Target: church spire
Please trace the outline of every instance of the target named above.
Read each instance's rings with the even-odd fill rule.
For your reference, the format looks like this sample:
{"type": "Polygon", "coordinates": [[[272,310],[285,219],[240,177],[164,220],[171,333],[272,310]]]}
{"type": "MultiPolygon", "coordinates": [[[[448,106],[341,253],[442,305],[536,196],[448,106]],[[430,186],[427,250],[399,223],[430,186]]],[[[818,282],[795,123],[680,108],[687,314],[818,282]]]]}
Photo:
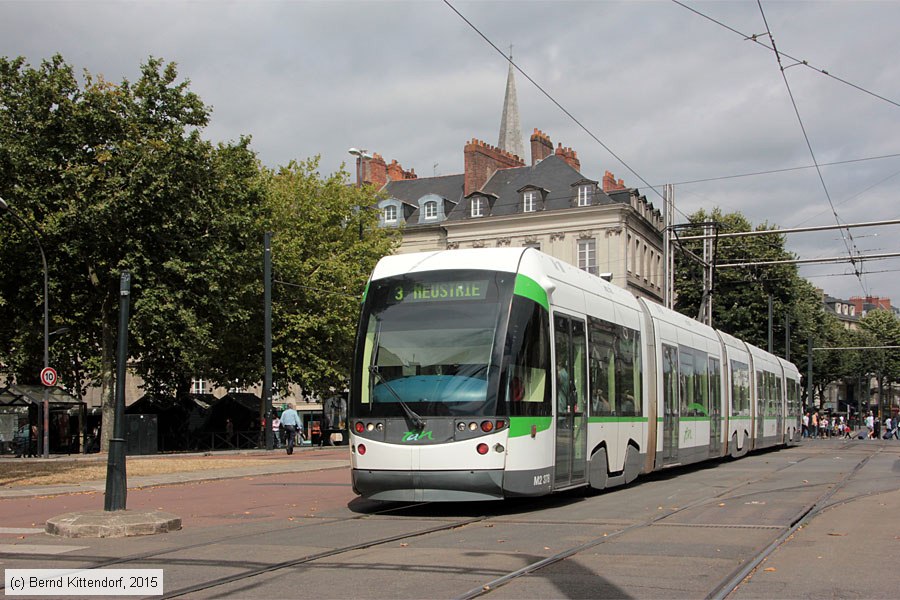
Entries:
{"type": "Polygon", "coordinates": [[[504,103],[501,120],[498,147],[505,151],[518,156],[524,160],[524,152],[517,100],[512,59],[512,47],[510,47],[509,68],[504,103]]]}

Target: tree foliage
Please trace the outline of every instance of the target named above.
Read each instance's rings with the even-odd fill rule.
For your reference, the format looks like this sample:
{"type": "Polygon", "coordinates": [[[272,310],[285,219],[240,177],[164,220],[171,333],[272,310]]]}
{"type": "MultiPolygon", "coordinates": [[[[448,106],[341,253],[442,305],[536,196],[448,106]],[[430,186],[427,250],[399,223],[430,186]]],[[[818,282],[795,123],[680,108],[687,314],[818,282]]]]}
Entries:
{"type": "MultiPolygon", "coordinates": [[[[733,268],[716,268],[713,296],[713,323],[715,327],[762,348],[768,347],[768,298],[772,296],[776,318],[773,327],[776,349],[784,350],[784,314],[789,314],[793,322],[809,325],[816,320],[802,310],[816,304],[813,290],[797,274],[795,266],[781,264],[733,268]]],[[[772,235],[722,238],[717,241],[716,264],[787,260],[795,257],[785,250],[783,235],[772,235]]],[[[676,257],[676,310],[696,318],[699,312],[702,296],[702,266],[683,252],[677,252],[676,257]]],[[[695,226],[683,231],[685,236],[699,235],[703,233],[701,223],[713,221],[719,223],[719,234],[770,230],[775,228],[764,224],[753,228],[748,220],[739,213],[723,214],[718,208],[708,214],[702,210],[690,216],[689,221],[695,226]]],[[[684,249],[702,256],[702,243],[698,240],[684,242],[684,249]]],[[[803,339],[798,336],[792,343],[798,343],[803,339]]]]}
{"type": "MultiPolygon", "coordinates": [[[[90,384],[102,386],[106,416],[111,408],[121,271],[131,271],[130,361],[149,392],[160,395],[187,394],[192,377],[229,387],[249,387],[262,380],[263,326],[262,232],[274,231],[274,366],[279,386],[298,383],[310,391],[337,387],[347,378],[361,293],[374,263],[394,247],[397,235],[376,226],[373,189],[351,187],[345,170],[325,178],[318,175],[318,158],[273,170],[261,167],[246,138],[217,146],[200,137],[211,111],[179,76],[175,65],[152,57],[142,66],[138,80],[112,83],[86,72],[80,79],[59,55],[32,69],[23,59],[0,58],[0,195],[39,236],[49,261],[51,330],[69,328],[52,340],[51,355],[63,385],[77,394],[90,384]]],[[[0,368],[23,382],[36,382],[42,359],[43,282],[40,259],[31,231],[7,219],[0,220],[0,368]]],[[[105,415],[104,432],[112,431],[105,415]]]]}
{"type": "MultiPolygon", "coordinates": [[[[0,59],[0,192],[41,234],[50,264],[52,327],[67,326],[69,331],[54,341],[54,359],[68,388],[79,390],[87,381],[102,382],[106,409],[110,406],[121,271],[131,271],[132,290],[130,354],[149,391],[159,394],[185,390],[192,377],[212,372],[211,359],[222,354],[221,334],[250,321],[246,305],[251,282],[258,282],[258,275],[248,268],[251,250],[258,256],[255,226],[259,214],[258,165],[246,138],[232,144],[214,146],[200,137],[200,131],[208,122],[209,110],[178,76],[176,66],[151,57],[142,67],[138,81],[113,84],[85,73],[83,86],[58,55],[33,70],[21,60],[0,59]]],[[[7,320],[14,325],[3,337],[10,372],[35,373],[36,343],[33,296],[37,279],[23,257],[22,232],[7,228],[0,245],[5,254],[0,278],[7,320]]]]}
{"type": "Polygon", "coordinates": [[[318,157],[304,162],[294,162],[275,170],[264,170],[263,177],[266,200],[265,230],[273,232],[272,252],[275,284],[273,294],[273,362],[276,368],[275,381],[282,390],[289,384],[296,384],[308,391],[326,392],[330,387],[342,389],[348,377],[361,296],[369,274],[379,258],[391,252],[399,240],[395,231],[377,227],[378,212],[370,209],[374,204],[374,193],[370,187],[358,188],[347,185],[348,174],[343,170],[324,179],[318,175],[318,157]]]}

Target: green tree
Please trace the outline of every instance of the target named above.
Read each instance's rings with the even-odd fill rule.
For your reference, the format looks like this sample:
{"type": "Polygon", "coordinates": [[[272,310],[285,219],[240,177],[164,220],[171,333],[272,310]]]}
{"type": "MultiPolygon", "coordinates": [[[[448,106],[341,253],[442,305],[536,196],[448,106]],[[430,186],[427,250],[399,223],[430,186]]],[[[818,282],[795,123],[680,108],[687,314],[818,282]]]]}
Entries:
{"type": "MultiPolygon", "coordinates": [[[[713,297],[713,326],[764,349],[768,347],[768,297],[773,296],[775,320],[775,331],[776,348],[784,349],[784,313],[792,314],[797,300],[810,291],[797,289],[801,283],[794,265],[764,265],[739,268],[716,268],[713,297]]],[[[787,260],[795,257],[785,250],[783,236],[773,234],[762,236],[734,237],[718,239],[716,251],[716,264],[722,264],[744,261],[753,262],[787,260]]],[[[699,314],[702,297],[702,267],[685,252],[677,252],[676,257],[676,310],[694,318],[699,314]]],[[[689,220],[694,226],[683,232],[685,236],[702,234],[701,223],[713,221],[719,223],[719,234],[769,230],[774,228],[764,224],[753,229],[749,221],[739,213],[723,214],[718,208],[709,213],[702,210],[690,216],[689,220]]],[[[689,241],[684,243],[684,249],[696,255],[702,255],[702,241],[689,241]]],[[[792,321],[797,322],[801,317],[794,315],[792,321]]]]}
{"type": "Polygon", "coordinates": [[[392,252],[400,240],[396,230],[377,227],[378,212],[372,208],[378,198],[371,187],[358,188],[348,185],[349,175],[344,169],[324,179],[319,174],[317,157],[303,162],[292,162],[281,168],[263,171],[266,213],[263,227],[273,233],[272,252],[275,284],[273,291],[273,356],[274,382],[283,390],[290,384],[300,385],[306,391],[326,393],[329,388],[343,389],[348,377],[361,298],[368,276],[378,259],[392,252]]]}
{"type": "MultiPolygon", "coordinates": [[[[69,388],[78,391],[89,381],[102,384],[105,433],[110,435],[120,271],[132,272],[131,356],[149,391],[157,393],[186,392],[192,376],[212,373],[221,376],[248,358],[252,343],[223,351],[223,339],[246,327],[252,318],[253,285],[259,290],[257,225],[260,205],[258,166],[247,139],[215,147],[199,137],[210,111],[178,76],[176,66],[153,58],[142,66],[139,81],[114,84],[86,73],[81,86],[70,67],[58,55],[34,70],[21,59],[0,59],[0,192],[42,235],[50,263],[52,327],[67,326],[71,329],[54,342],[54,357],[69,388]]],[[[7,228],[0,232],[0,283],[4,328],[0,346],[8,357],[6,368],[27,379],[39,357],[35,298],[40,279],[35,278],[22,232],[7,228]]]]}
{"type": "Polygon", "coordinates": [[[887,416],[893,399],[890,392],[885,393],[886,390],[892,390],[892,384],[900,380],[900,352],[895,348],[877,348],[881,346],[900,346],[900,320],[891,312],[881,309],[869,311],[859,322],[863,338],[873,349],[864,351],[862,355],[863,369],[876,377],[879,395],[878,415],[882,418],[887,416]]]}

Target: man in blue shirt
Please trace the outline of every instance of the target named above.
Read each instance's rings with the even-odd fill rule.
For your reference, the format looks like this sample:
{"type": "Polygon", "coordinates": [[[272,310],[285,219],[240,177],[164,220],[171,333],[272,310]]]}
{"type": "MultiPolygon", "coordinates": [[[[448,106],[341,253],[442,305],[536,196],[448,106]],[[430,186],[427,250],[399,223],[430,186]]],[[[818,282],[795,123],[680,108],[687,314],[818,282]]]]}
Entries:
{"type": "Polygon", "coordinates": [[[289,403],[287,409],[283,411],[280,418],[281,422],[281,426],[285,431],[287,455],[293,454],[293,448],[296,435],[298,433],[302,434],[302,423],[293,403],[289,403]]]}

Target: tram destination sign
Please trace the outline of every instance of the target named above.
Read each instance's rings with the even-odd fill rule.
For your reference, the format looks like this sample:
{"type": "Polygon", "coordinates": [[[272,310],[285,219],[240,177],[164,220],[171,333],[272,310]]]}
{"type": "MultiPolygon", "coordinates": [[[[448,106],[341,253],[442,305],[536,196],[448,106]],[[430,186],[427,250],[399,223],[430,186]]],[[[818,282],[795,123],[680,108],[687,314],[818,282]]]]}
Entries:
{"type": "Polygon", "coordinates": [[[417,282],[410,282],[404,285],[394,287],[392,296],[394,301],[407,303],[416,302],[432,302],[478,300],[484,300],[487,296],[489,280],[455,280],[429,283],[417,282]]]}

